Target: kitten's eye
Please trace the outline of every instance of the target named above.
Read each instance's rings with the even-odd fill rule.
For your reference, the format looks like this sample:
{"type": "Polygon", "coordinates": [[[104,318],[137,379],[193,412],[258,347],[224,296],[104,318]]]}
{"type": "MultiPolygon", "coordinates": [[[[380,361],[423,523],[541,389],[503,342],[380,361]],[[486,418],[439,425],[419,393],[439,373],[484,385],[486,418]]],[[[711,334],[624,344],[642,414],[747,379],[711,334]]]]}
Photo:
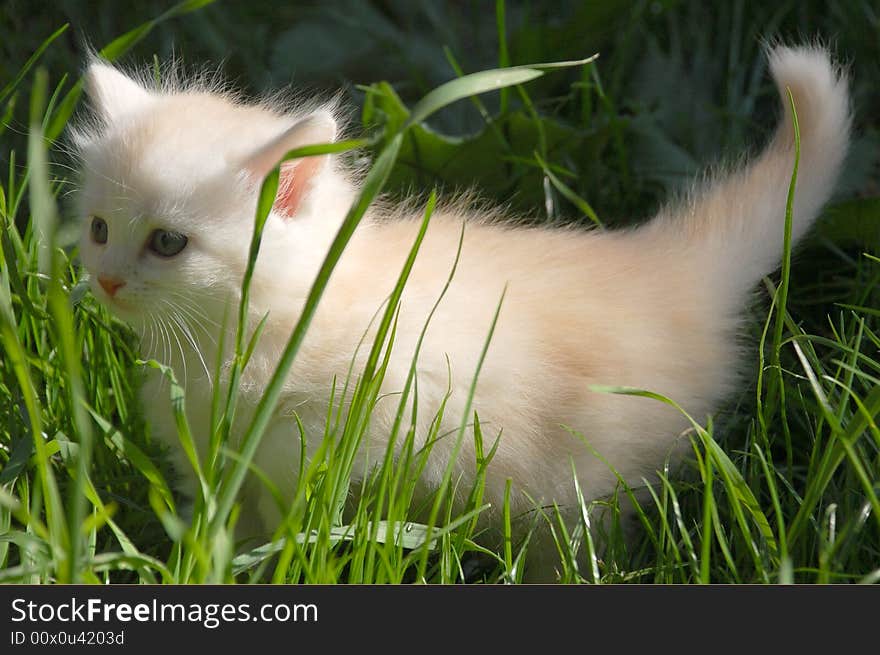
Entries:
{"type": "Polygon", "coordinates": [[[91,223],[91,237],[94,242],[98,244],[106,244],[108,237],[108,227],[106,221],[100,217],[94,216],[91,223]]]}
{"type": "Polygon", "coordinates": [[[148,243],[149,249],[156,254],[163,257],[171,257],[180,253],[187,245],[188,239],[185,235],[175,232],[163,230],[155,230],[150,236],[148,243]]]}

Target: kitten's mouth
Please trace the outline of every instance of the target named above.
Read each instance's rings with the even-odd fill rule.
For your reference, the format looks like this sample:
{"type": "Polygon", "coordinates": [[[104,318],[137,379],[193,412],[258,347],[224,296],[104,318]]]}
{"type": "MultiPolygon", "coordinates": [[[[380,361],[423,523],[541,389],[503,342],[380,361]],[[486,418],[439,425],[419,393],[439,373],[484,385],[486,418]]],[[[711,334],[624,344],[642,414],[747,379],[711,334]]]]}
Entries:
{"type": "Polygon", "coordinates": [[[104,290],[98,287],[93,286],[92,291],[94,295],[98,298],[100,302],[113,312],[123,318],[128,319],[130,315],[134,313],[135,307],[130,301],[116,295],[112,296],[104,290]]]}

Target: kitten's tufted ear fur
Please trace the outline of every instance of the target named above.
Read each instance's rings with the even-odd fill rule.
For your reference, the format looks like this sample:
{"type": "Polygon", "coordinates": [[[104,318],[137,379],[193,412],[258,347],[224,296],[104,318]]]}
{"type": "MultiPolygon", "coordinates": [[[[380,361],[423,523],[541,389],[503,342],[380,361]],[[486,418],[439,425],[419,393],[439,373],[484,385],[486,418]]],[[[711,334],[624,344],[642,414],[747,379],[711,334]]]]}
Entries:
{"type": "Polygon", "coordinates": [[[114,121],[124,114],[140,109],[149,104],[152,98],[151,93],[135,81],[111,66],[98,60],[94,60],[88,67],[84,77],[84,84],[85,90],[94,107],[104,120],[109,123],[114,121]]]}
{"type": "MultiPolygon", "coordinates": [[[[328,111],[319,111],[299,121],[280,135],[260,148],[246,160],[244,168],[253,178],[260,179],[266,176],[288,151],[305,146],[334,142],[338,126],[328,111]]],[[[279,214],[289,217],[295,214],[313,183],[315,177],[327,162],[327,154],[287,161],[281,165],[278,190],[273,208],[279,214]]]]}

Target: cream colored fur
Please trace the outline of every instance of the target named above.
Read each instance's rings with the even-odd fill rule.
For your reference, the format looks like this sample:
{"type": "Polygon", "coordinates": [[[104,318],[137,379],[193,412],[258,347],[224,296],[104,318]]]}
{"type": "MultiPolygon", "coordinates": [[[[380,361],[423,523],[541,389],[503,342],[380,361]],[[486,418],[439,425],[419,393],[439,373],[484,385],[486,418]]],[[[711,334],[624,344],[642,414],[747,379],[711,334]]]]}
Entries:
{"type": "MultiPolygon", "coordinates": [[[[441,434],[457,428],[494,312],[506,288],[499,319],[480,377],[473,404],[488,439],[502,435],[488,473],[486,497],[498,517],[507,478],[513,481],[513,513],[527,513],[537,504],[557,503],[566,514],[576,507],[572,462],[587,500],[609,494],[616,484],[609,463],[634,486],[649,478],[688,441],[680,437],[689,425],[678,412],[654,400],[596,392],[593,385],[623,385],[651,390],[671,398],[702,421],[736,385],[741,352],[736,332],[751,289],[780,263],[787,190],[794,160],[790,112],[784,96],[785,115],[771,144],[753,161],[714,180],[639,229],[608,231],[506,225],[494,212],[447,207],[434,215],[402,299],[397,336],[382,390],[392,394],[404,385],[418,336],[453,267],[462,226],[466,223],[458,270],[427,331],[418,364],[419,432],[422,436],[448,393],[441,434]],[[604,463],[570,429],[580,433],[608,463],[604,463]]],[[[255,210],[258,177],[289,148],[335,136],[330,109],[315,107],[290,113],[268,105],[249,105],[205,87],[153,88],[94,61],[85,79],[95,116],[74,135],[83,161],[82,216],[102,216],[110,228],[106,246],[93,243],[87,225],[80,256],[91,277],[110,276],[127,282],[112,299],[95,282],[94,293],[143,334],[143,355],[171,363],[185,384],[189,418],[202,453],[210,431],[211,368],[216,356],[216,331],[227,303],[237,304],[255,210]],[[161,260],[143,248],[149,234],[157,227],[185,233],[190,241],[180,256],[161,260]],[[319,116],[308,131],[295,126],[308,115],[319,116]]],[[[292,490],[300,454],[295,412],[305,425],[310,450],[321,441],[333,377],[344,379],[359,340],[391,290],[418,230],[418,210],[370,213],[356,231],[331,280],[286,385],[280,406],[256,456],[256,464],[285,492],[292,490]]],[[[314,160],[310,169],[285,168],[287,178],[308,169],[304,197],[291,217],[275,211],[268,220],[252,288],[250,327],[268,312],[266,328],[243,378],[237,426],[245,425],[272,373],[328,247],[356,192],[356,184],[334,160],[314,160]]],[[[846,80],[822,49],[777,47],[769,53],[771,72],[780,90],[791,87],[800,123],[802,148],[793,219],[793,239],[803,237],[829,196],[846,153],[850,123],[846,80]]],[[[260,485],[249,482],[242,495],[244,531],[264,535],[279,518],[279,509],[260,485]]],[[[152,433],[180,452],[164,386],[154,377],[142,391],[152,433]]],[[[358,471],[383,454],[397,402],[393,394],[376,407],[358,471]]],[[[455,439],[440,439],[422,478],[422,494],[437,486],[455,439]]],[[[474,472],[473,444],[468,436],[456,463],[466,488],[474,472]]],[[[550,580],[553,566],[546,553],[533,562],[533,575],[550,580]]],[[[367,349],[360,350],[355,371],[363,364],[367,349]]],[[[181,456],[180,472],[192,481],[181,456]]]]}

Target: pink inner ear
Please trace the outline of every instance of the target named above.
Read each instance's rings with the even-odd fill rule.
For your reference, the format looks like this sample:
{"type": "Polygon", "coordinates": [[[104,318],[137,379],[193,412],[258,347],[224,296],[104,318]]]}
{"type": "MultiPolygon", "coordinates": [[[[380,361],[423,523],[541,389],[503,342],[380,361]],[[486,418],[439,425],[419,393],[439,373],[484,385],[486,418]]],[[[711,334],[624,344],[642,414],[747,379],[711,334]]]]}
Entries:
{"type": "Polygon", "coordinates": [[[296,214],[306,194],[309,190],[322,160],[322,157],[308,157],[303,159],[282,164],[280,172],[279,186],[273,206],[276,212],[285,216],[290,217],[296,214]]]}

